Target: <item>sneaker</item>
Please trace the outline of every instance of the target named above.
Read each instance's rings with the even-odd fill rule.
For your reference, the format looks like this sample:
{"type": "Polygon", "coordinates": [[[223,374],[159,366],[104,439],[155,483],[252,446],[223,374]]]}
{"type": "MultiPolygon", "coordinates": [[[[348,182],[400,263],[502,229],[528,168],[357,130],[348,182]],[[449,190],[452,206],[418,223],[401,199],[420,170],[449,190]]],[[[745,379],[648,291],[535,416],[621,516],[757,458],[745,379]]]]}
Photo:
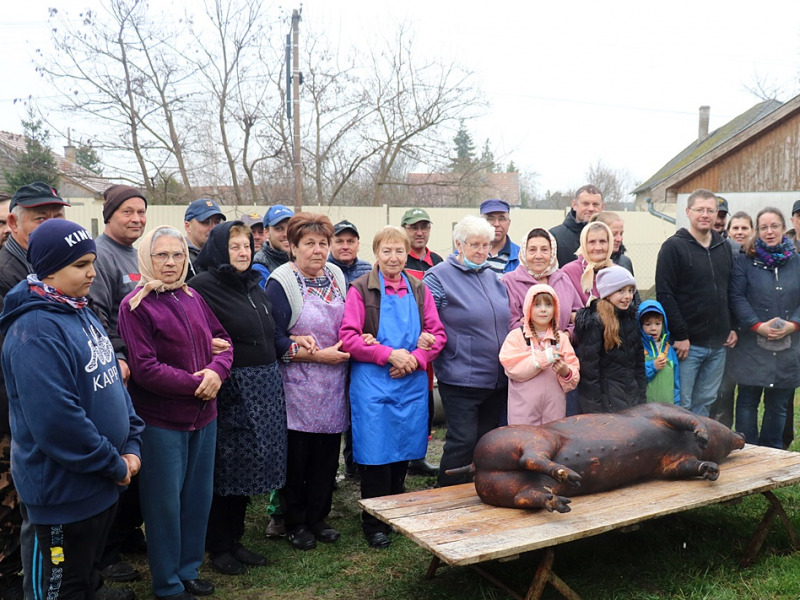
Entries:
{"type": "Polygon", "coordinates": [[[285,537],[287,534],[286,527],[283,519],[284,518],[278,515],[273,515],[270,520],[266,530],[266,534],[268,538],[285,537]]]}

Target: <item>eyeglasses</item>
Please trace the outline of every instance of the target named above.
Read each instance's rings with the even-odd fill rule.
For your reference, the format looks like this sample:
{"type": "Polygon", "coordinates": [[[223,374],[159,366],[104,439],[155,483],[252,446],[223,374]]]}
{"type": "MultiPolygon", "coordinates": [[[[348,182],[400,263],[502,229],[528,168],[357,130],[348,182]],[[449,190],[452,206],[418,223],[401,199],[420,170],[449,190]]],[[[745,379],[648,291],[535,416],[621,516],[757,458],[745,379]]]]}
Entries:
{"type": "Polygon", "coordinates": [[[430,222],[425,221],[421,222],[418,222],[414,224],[408,225],[403,226],[408,229],[415,231],[425,231],[429,230],[431,226],[430,222]]]}
{"type": "Polygon", "coordinates": [[[706,208],[697,208],[691,207],[693,208],[688,209],[699,215],[716,215],[718,209],[706,208]]]}
{"type": "Polygon", "coordinates": [[[779,231],[783,228],[782,224],[778,223],[773,223],[775,224],[763,225],[759,225],[757,229],[758,229],[759,232],[764,232],[768,230],[777,231],[779,231]]]}
{"type": "Polygon", "coordinates": [[[466,245],[473,250],[481,250],[488,251],[491,246],[490,243],[473,243],[465,242],[466,245]]]}
{"type": "Polygon", "coordinates": [[[505,223],[509,221],[509,219],[506,215],[494,216],[485,215],[484,217],[491,225],[496,223],[500,224],[505,223]]]}
{"type": "Polygon", "coordinates": [[[153,260],[153,262],[158,264],[165,263],[171,258],[175,263],[179,263],[184,261],[186,257],[186,254],[182,252],[171,253],[163,252],[151,254],[150,255],[153,260]]]}

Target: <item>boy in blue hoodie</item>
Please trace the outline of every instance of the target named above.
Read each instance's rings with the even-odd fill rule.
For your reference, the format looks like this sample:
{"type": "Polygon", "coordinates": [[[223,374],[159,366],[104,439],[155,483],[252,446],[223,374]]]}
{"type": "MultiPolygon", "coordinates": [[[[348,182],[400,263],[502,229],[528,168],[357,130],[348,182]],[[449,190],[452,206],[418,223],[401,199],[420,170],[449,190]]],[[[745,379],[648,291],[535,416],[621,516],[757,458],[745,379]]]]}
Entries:
{"type": "Polygon", "coordinates": [[[669,333],[665,311],[659,302],[652,300],[646,300],[640,304],[637,313],[645,356],[645,370],[647,381],[646,397],[648,402],[656,402],[673,403],[680,406],[680,387],[678,358],[672,346],[668,343],[669,333]]]}
{"type": "Polygon", "coordinates": [[[35,535],[22,537],[26,585],[35,598],[72,599],[94,598],[102,582],[97,567],[120,495],[140,467],[141,434],[145,423],[136,415],[121,379],[114,350],[98,319],[87,305],[88,290],[95,276],[93,264],[96,256],[95,243],[83,227],[62,219],[49,219],[30,233],[27,258],[35,273],[19,283],[6,296],[0,323],[0,332],[6,336],[1,357],[8,395],[12,436],[11,469],[22,505],[22,514],[26,527],[31,527],[35,535]]]}

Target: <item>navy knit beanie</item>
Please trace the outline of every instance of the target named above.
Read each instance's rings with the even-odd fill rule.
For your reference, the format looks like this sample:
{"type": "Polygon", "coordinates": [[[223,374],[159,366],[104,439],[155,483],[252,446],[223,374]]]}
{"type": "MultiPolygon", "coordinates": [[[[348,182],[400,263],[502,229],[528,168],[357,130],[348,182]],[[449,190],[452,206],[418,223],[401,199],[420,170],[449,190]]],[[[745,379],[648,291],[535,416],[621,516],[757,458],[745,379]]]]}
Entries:
{"type": "Polygon", "coordinates": [[[84,255],[90,253],[96,254],[96,246],[94,241],[86,230],[78,224],[64,219],[53,218],[47,220],[37,227],[30,235],[28,243],[27,258],[30,263],[35,274],[41,280],[74,262],[84,255]]]}

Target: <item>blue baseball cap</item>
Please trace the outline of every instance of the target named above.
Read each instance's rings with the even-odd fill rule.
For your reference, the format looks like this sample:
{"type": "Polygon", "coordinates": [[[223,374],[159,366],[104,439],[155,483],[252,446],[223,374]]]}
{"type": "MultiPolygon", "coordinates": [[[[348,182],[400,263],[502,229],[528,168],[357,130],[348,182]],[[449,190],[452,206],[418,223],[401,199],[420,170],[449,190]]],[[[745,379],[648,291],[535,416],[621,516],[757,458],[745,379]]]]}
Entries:
{"type": "Polygon", "coordinates": [[[502,200],[496,199],[489,199],[481,203],[480,208],[480,214],[484,215],[495,212],[503,212],[507,213],[510,211],[510,207],[508,203],[502,200]]]}
{"type": "Polygon", "coordinates": [[[285,220],[294,216],[294,211],[286,206],[284,205],[274,205],[268,209],[263,221],[264,226],[274,226],[285,220]]]}
{"type": "Polygon", "coordinates": [[[194,219],[200,221],[204,221],[215,215],[220,215],[223,221],[227,219],[217,204],[213,200],[207,199],[198,199],[189,205],[185,213],[185,221],[190,221],[194,219]]]}

